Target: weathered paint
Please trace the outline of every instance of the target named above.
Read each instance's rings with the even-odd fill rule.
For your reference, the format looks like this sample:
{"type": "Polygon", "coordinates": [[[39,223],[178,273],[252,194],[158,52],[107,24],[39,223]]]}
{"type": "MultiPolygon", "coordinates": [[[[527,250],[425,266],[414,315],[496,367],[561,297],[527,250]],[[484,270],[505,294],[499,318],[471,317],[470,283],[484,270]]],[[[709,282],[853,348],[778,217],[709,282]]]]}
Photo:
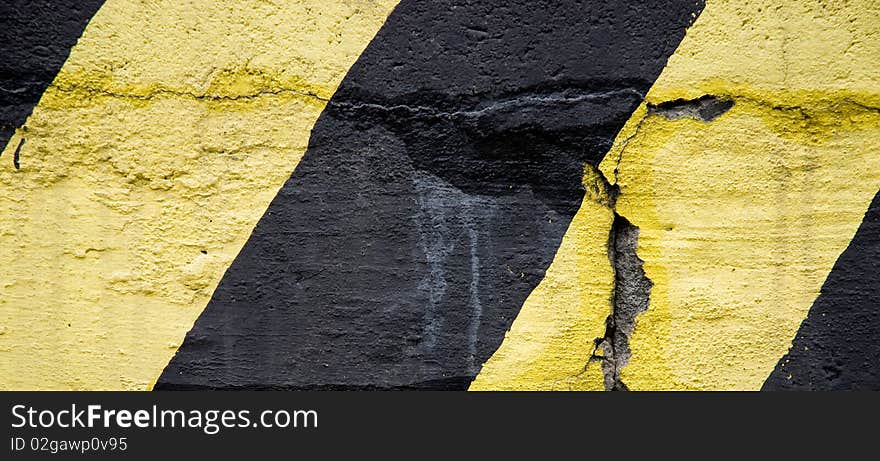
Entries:
{"type": "Polygon", "coordinates": [[[611,313],[611,303],[614,287],[614,273],[608,256],[608,241],[614,217],[606,181],[593,167],[587,167],[584,178],[586,193],[581,207],[574,217],[544,278],[527,299],[500,347],[485,364],[469,389],[476,390],[604,390],[604,378],[600,364],[594,356],[598,346],[596,340],[605,334],[605,320],[611,313]]]}
{"type": "MultiPolygon", "coordinates": [[[[633,354],[622,378],[631,389],[759,389],[786,351],[840,253],[848,246],[880,184],[880,80],[875,68],[880,51],[880,2],[715,1],[708,4],[647,96],[649,105],[710,95],[735,101],[729,111],[709,122],[691,117],[665,117],[662,111],[639,111],[620,135],[619,149],[608,155],[601,169],[621,187],[616,210],[641,228],[638,252],[654,285],[648,311],[640,316],[632,341],[633,354]]],[[[869,309],[867,305],[851,305],[850,310],[869,309]]]]}
{"type": "Polygon", "coordinates": [[[99,11],[25,124],[21,125],[99,2],[60,2],[58,8],[15,11],[23,38],[0,43],[0,146],[11,136],[0,160],[0,389],[124,389],[171,388],[411,388],[475,389],[878,389],[877,280],[880,114],[880,1],[711,1],[663,69],[702,4],[695,1],[609,2],[403,2],[385,24],[396,1],[273,2],[111,0],[99,11]],[[14,67],[20,57],[46,57],[14,67]]]}
{"type": "Polygon", "coordinates": [[[0,159],[0,389],[148,389],[161,372],[208,301],[218,281],[305,150],[312,125],[344,75],[385,20],[396,1],[347,1],[249,2],[245,8],[239,1],[160,1],[110,0],[96,13],[59,74],[0,159]],[[20,170],[13,168],[13,151],[21,137],[27,139],[20,152],[20,170]]]}
{"type": "Polygon", "coordinates": [[[876,341],[880,334],[880,191],[875,196],[858,231],[849,246],[837,261],[812,307],[807,318],[801,326],[790,350],[779,362],[762,389],[775,390],[877,390],[880,386],[880,341],[876,341]]]}
{"type": "Polygon", "coordinates": [[[87,23],[105,0],[63,0],[51,2],[35,2],[28,0],[4,0],[0,5],[0,80],[0,153],[4,149],[17,128],[21,127],[44,92],[64,63],[87,23]]]}
{"type": "Polygon", "coordinates": [[[584,163],[598,164],[703,5],[698,1],[680,0],[622,3],[616,0],[595,0],[588,3],[526,0],[507,2],[447,0],[432,2],[402,1],[353,67],[315,126],[309,149],[218,286],[211,301],[158,381],[157,388],[392,389],[404,388],[465,389],[500,344],[526,298],[540,282],[585,194],[582,182],[584,163]]]}

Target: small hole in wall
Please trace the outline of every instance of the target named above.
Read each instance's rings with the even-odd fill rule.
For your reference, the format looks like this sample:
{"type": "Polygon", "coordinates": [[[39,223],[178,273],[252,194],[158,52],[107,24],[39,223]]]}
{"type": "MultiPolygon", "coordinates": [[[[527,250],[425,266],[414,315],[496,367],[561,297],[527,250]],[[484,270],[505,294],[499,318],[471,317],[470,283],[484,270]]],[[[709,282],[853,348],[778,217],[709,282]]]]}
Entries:
{"type": "Polygon", "coordinates": [[[208,252],[205,250],[201,250],[200,253],[204,255],[206,255],[208,252]]]}

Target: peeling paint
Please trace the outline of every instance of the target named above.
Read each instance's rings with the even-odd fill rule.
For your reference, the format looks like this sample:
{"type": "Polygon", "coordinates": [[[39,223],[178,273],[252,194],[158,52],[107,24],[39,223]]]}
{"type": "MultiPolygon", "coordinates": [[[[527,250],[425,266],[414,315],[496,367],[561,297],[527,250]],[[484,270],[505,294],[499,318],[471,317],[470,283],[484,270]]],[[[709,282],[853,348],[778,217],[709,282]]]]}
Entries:
{"type": "Polygon", "coordinates": [[[0,375],[0,389],[358,389],[637,390],[876,389],[876,260],[880,179],[880,1],[770,0],[622,2],[514,2],[320,1],[276,2],[192,1],[86,0],[39,6],[4,5],[4,17],[27,34],[0,42],[0,375]]]}
{"type": "Polygon", "coordinates": [[[646,276],[642,266],[643,262],[637,255],[639,229],[623,217],[615,213],[609,237],[608,248],[609,259],[614,272],[614,283],[612,299],[612,312],[606,320],[606,331],[604,337],[596,340],[597,349],[602,351],[602,367],[605,377],[605,390],[629,390],[621,377],[622,371],[629,361],[631,353],[628,341],[636,326],[637,316],[649,308],[650,291],[653,284],[646,276]]]}
{"type": "Polygon", "coordinates": [[[704,95],[700,97],[692,100],[680,99],[653,104],[647,103],[648,114],[658,114],[668,119],[673,120],[689,117],[707,122],[713,121],[731,109],[735,103],[734,99],[722,98],[712,95],[704,95]]]}
{"type": "Polygon", "coordinates": [[[871,68],[880,47],[877,2],[857,2],[849,5],[814,2],[745,2],[711,2],[691,29],[648,95],[646,106],[636,111],[600,168],[607,174],[618,171],[615,182],[621,190],[616,209],[640,229],[638,254],[653,285],[649,309],[641,314],[630,341],[632,356],[621,377],[630,389],[759,389],[787,350],[833,265],[853,237],[874,194],[880,189],[878,94],[880,82],[871,68]],[[647,108],[671,101],[693,101],[707,95],[736,102],[727,112],[709,122],[689,116],[669,119],[647,108]]]}
{"type": "Polygon", "coordinates": [[[605,319],[611,315],[615,280],[607,250],[614,217],[612,209],[614,195],[603,176],[594,167],[586,166],[583,181],[586,197],[573,219],[554,259],[540,285],[530,294],[500,347],[485,364],[471,385],[469,390],[603,390],[605,386],[601,363],[589,361],[596,346],[594,340],[604,335],[605,319]]]}

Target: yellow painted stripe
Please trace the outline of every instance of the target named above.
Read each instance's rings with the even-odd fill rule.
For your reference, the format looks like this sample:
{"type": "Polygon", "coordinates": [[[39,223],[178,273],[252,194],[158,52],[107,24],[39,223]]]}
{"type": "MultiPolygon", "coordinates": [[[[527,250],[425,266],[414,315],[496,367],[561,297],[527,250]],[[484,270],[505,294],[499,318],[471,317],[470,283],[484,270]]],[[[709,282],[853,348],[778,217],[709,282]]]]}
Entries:
{"type": "MultiPolygon", "coordinates": [[[[148,389],[166,365],[267,206],[302,156],[313,124],[344,75],[386,19],[396,1],[310,0],[283,2],[109,0],[97,14],[27,122],[20,171],[3,161],[0,171],[0,389],[148,389]]],[[[7,150],[19,144],[14,138],[7,150]]]]}
{"type": "Polygon", "coordinates": [[[594,340],[605,334],[605,320],[611,312],[611,300],[614,277],[607,251],[607,245],[614,214],[608,205],[609,199],[598,173],[588,166],[584,180],[587,194],[579,210],[573,219],[543,280],[527,299],[500,347],[484,365],[469,390],[603,390],[604,386],[601,362],[588,362],[595,348],[594,340]]]}
{"type": "Polygon", "coordinates": [[[622,151],[610,153],[601,167],[611,177],[620,153],[618,212],[641,228],[638,252],[654,285],[649,310],[640,316],[631,342],[632,356],[621,377],[631,389],[758,389],[787,349],[838,255],[847,247],[880,183],[880,75],[875,71],[880,49],[880,2],[710,1],[647,97],[650,104],[708,94],[733,98],[736,104],[728,113],[709,123],[692,119],[669,120],[642,112],[630,123],[639,129],[622,151]]]}
{"type": "MultiPolygon", "coordinates": [[[[711,123],[690,119],[668,120],[641,107],[635,112],[599,168],[610,181],[620,178],[617,212],[641,228],[638,253],[653,284],[649,310],[640,316],[631,342],[632,356],[621,377],[630,389],[759,389],[790,343],[836,259],[850,241],[880,183],[880,75],[875,71],[880,49],[880,2],[710,1],[647,96],[651,104],[710,95],[735,99],[735,107],[711,123]]],[[[610,271],[607,258],[607,231],[584,232],[584,225],[611,226],[605,211],[588,195],[545,278],[526,303],[501,347],[484,367],[471,389],[602,389],[599,363],[590,364],[587,375],[579,371],[592,349],[591,339],[602,335],[610,301],[610,271]]]]}

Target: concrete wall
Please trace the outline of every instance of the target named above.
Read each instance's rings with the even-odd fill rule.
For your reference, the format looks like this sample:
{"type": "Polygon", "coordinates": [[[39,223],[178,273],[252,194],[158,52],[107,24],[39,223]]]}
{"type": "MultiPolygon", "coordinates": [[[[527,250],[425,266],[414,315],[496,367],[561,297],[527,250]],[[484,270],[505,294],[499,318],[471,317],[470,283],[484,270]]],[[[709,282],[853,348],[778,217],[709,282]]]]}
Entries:
{"type": "Polygon", "coordinates": [[[880,389],[880,53],[880,1],[586,1],[217,1],[58,1],[4,3],[0,11],[0,389],[408,389],[537,390],[668,389],[880,389]]]}

